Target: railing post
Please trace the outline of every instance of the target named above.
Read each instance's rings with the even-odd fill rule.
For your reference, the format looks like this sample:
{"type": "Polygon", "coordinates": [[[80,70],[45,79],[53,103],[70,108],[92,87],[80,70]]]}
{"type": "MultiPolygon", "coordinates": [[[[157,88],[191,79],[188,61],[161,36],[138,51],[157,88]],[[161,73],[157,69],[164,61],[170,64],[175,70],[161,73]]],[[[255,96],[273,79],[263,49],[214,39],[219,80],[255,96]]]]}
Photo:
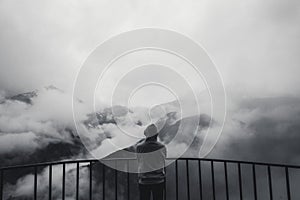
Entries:
{"type": "Polygon", "coordinates": [[[105,200],[105,165],[106,164],[102,163],[103,168],[102,169],[102,178],[103,178],[102,183],[102,187],[103,193],[102,192],[102,196],[103,194],[102,199],[105,200]]]}
{"type": "Polygon", "coordinates": [[[127,162],[127,172],[128,170],[127,175],[127,200],[130,200],[130,168],[128,167],[130,167],[129,164],[130,164],[128,159],[127,162]]]}
{"type": "Polygon", "coordinates": [[[4,174],[4,172],[2,169],[1,171],[0,174],[1,172],[0,186],[0,200],[3,200],[3,184],[4,176],[3,178],[4,174]]]}
{"type": "Polygon", "coordinates": [[[203,198],[202,183],[202,173],[201,166],[201,162],[202,161],[198,160],[198,168],[199,182],[200,199],[202,200],[203,198]]]}
{"type": "Polygon", "coordinates": [[[272,181],[271,170],[270,165],[267,166],[268,174],[268,180],[269,190],[270,200],[273,200],[272,183],[272,181]]]}
{"type": "Polygon", "coordinates": [[[215,183],[214,168],[214,163],[215,162],[211,161],[211,168],[212,182],[213,197],[213,200],[215,200],[216,196],[215,198],[215,183]]]}
{"type": "Polygon", "coordinates": [[[253,182],[254,195],[254,199],[257,200],[257,192],[256,177],[256,171],[255,164],[252,164],[252,168],[253,182]]]}
{"type": "Polygon", "coordinates": [[[79,162],[77,162],[76,167],[76,200],[79,200],[79,162]]]}
{"type": "Polygon", "coordinates": [[[285,167],[286,182],[287,196],[288,200],[291,200],[290,183],[289,180],[289,171],[288,167],[285,167]]]}
{"type": "Polygon", "coordinates": [[[238,163],[238,174],[239,184],[240,198],[242,200],[243,199],[242,184],[241,169],[241,163],[238,163]]]}
{"type": "Polygon", "coordinates": [[[177,196],[179,196],[178,191],[178,161],[176,158],[175,165],[175,171],[176,185],[175,184],[176,188],[176,200],[178,200],[179,197],[177,196]]]}
{"type": "Polygon", "coordinates": [[[115,200],[119,199],[118,198],[118,175],[117,164],[117,160],[115,160],[115,200]]]}
{"type": "Polygon", "coordinates": [[[164,179],[164,189],[163,193],[164,197],[163,196],[164,200],[166,200],[166,193],[167,189],[166,184],[167,183],[166,178],[166,174],[167,172],[165,164],[164,165],[165,176],[164,179]]]}
{"type": "Polygon", "coordinates": [[[49,168],[49,200],[53,199],[52,198],[52,166],[50,163],[49,168]]]}
{"type": "Polygon", "coordinates": [[[187,161],[189,161],[187,158],[186,163],[186,169],[187,183],[187,190],[188,200],[190,200],[190,192],[189,187],[190,189],[189,182],[189,162],[187,161]]]}
{"type": "Polygon", "coordinates": [[[65,200],[65,171],[66,165],[67,164],[63,163],[63,170],[62,185],[62,200],[65,200]]]}
{"type": "Polygon", "coordinates": [[[225,180],[225,184],[226,196],[226,200],[229,200],[229,194],[228,179],[228,175],[227,166],[227,162],[224,162],[224,166],[225,180]]]}
{"type": "Polygon", "coordinates": [[[89,173],[89,199],[92,200],[92,161],[90,162],[89,173]]]}
{"type": "Polygon", "coordinates": [[[34,200],[37,200],[37,166],[35,166],[34,169],[34,200]]]}

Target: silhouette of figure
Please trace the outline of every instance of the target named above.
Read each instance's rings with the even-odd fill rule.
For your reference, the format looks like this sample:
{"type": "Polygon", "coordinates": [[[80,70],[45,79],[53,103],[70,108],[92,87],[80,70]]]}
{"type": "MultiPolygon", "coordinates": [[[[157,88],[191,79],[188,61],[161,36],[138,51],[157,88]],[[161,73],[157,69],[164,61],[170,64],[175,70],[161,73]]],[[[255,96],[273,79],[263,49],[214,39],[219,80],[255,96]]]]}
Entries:
{"type": "Polygon", "coordinates": [[[144,134],[146,137],[145,141],[139,144],[137,147],[138,170],[139,170],[138,178],[140,194],[140,200],[150,200],[151,194],[152,194],[154,200],[163,200],[164,195],[165,177],[165,172],[164,170],[166,154],[167,154],[166,148],[164,145],[157,141],[158,131],[156,125],[152,124],[145,129],[144,134]]]}

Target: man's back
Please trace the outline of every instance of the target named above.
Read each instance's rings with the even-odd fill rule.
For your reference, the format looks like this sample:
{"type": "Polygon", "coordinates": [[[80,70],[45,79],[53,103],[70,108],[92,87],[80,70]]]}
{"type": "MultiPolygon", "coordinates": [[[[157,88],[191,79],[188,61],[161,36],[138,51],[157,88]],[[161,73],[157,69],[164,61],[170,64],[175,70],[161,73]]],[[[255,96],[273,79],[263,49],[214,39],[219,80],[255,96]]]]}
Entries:
{"type": "Polygon", "coordinates": [[[142,184],[153,184],[162,183],[164,180],[165,176],[165,172],[164,170],[166,154],[166,149],[164,145],[156,141],[147,141],[146,139],[146,141],[137,146],[139,174],[139,183],[142,184]]]}

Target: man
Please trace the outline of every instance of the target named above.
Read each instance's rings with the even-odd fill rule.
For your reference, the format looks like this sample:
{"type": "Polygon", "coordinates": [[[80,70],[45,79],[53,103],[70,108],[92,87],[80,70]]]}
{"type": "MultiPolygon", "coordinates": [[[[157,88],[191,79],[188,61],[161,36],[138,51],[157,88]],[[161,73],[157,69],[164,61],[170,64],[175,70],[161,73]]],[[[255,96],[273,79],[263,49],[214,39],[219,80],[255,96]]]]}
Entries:
{"type": "Polygon", "coordinates": [[[164,145],[157,141],[158,133],[157,127],[153,123],[146,128],[147,129],[143,132],[146,137],[145,141],[141,143],[137,146],[137,150],[138,166],[139,174],[138,178],[140,193],[140,200],[149,200],[152,193],[153,200],[163,200],[164,193],[165,177],[165,172],[164,170],[166,154],[166,148],[164,145]]]}

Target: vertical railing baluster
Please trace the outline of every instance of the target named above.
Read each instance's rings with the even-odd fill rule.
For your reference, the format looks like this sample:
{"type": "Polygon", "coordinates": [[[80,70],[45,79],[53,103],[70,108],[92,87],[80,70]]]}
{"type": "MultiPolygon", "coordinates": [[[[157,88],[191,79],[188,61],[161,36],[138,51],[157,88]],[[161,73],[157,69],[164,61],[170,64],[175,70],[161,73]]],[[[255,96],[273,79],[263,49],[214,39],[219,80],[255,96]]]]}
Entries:
{"type": "Polygon", "coordinates": [[[166,166],[164,166],[165,175],[164,180],[164,191],[163,192],[164,196],[164,200],[166,200],[166,194],[167,190],[166,185],[167,181],[166,183],[166,172],[167,174],[166,166]]]}
{"type": "Polygon", "coordinates": [[[65,170],[66,166],[64,162],[63,164],[63,170],[62,185],[62,200],[65,200],[65,170]]]}
{"type": "Polygon", "coordinates": [[[117,160],[115,160],[115,200],[119,199],[118,198],[118,175],[117,164],[117,160]]]}
{"type": "Polygon", "coordinates": [[[91,160],[89,170],[89,199],[92,200],[92,191],[93,187],[92,189],[92,185],[93,181],[92,183],[93,178],[92,173],[92,164],[93,164],[91,160]]]}
{"type": "Polygon", "coordinates": [[[290,184],[289,179],[289,171],[288,167],[285,167],[286,182],[287,195],[287,199],[290,200],[291,200],[290,184]]]}
{"type": "Polygon", "coordinates": [[[77,162],[76,167],[76,200],[80,199],[79,198],[79,162],[77,162]]]}
{"type": "Polygon", "coordinates": [[[268,178],[269,192],[270,200],[273,200],[272,183],[272,178],[270,165],[268,165],[267,168],[268,174],[268,178]]]}
{"type": "Polygon", "coordinates": [[[52,166],[50,163],[49,168],[49,200],[53,199],[52,198],[52,166]]]}
{"type": "Polygon", "coordinates": [[[187,183],[187,190],[188,200],[190,200],[190,191],[189,176],[189,163],[187,158],[186,163],[186,169],[187,183]]]}
{"type": "Polygon", "coordinates": [[[102,199],[105,200],[105,165],[103,162],[102,167],[103,165],[102,172],[102,176],[103,180],[102,181],[102,189],[103,191],[102,196],[103,194],[102,199]]]}
{"type": "Polygon", "coordinates": [[[34,169],[34,200],[37,200],[37,166],[35,166],[34,169]]]}
{"type": "Polygon", "coordinates": [[[254,195],[254,199],[257,200],[257,191],[256,176],[256,169],[255,164],[252,164],[252,168],[253,182],[254,195]]]}
{"type": "Polygon", "coordinates": [[[240,199],[242,200],[243,199],[242,184],[241,169],[241,165],[242,164],[238,163],[238,173],[239,185],[240,199]]]}
{"type": "Polygon", "coordinates": [[[215,200],[216,197],[215,192],[215,182],[214,167],[214,163],[215,162],[211,161],[211,172],[212,184],[213,196],[213,200],[215,200]]]}
{"type": "Polygon", "coordinates": [[[176,200],[178,200],[179,197],[177,196],[179,196],[178,191],[178,160],[176,160],[175,163],[175,169],[176,183],[176,200]]]}
{"type": "Polygon", "coordinates": [[[226,196],[226,200],[229,200],[229,193],[228,178],[227,163],[228,162],[224,162],[224,166],[225,180],[225,184],[226,196]]]}
{"type": "Polygon", "coordinates": [[[0,200],[3,200],[3,186],[4,182],[3,184],[4,179],[3,175],[4,177],[4,172],[2,169],[0,173],[1,173],[0,176],[1,174],[0,185],[0,200]]]}
{"type": "Polygon", "coordinates": [[[203,198],[202,183],[202,173],[201,166],[201,162],[202,161],[198,160],[198,170],[199,180],[199,184],[200,198],[202,200],[203,198]]]}
{"type": "Polygon", "coordinates": [[[129,164],[129,160],[127,160],[127,200],[130,200],[130,169],[129,166],[130,168],[129,164]]]}

